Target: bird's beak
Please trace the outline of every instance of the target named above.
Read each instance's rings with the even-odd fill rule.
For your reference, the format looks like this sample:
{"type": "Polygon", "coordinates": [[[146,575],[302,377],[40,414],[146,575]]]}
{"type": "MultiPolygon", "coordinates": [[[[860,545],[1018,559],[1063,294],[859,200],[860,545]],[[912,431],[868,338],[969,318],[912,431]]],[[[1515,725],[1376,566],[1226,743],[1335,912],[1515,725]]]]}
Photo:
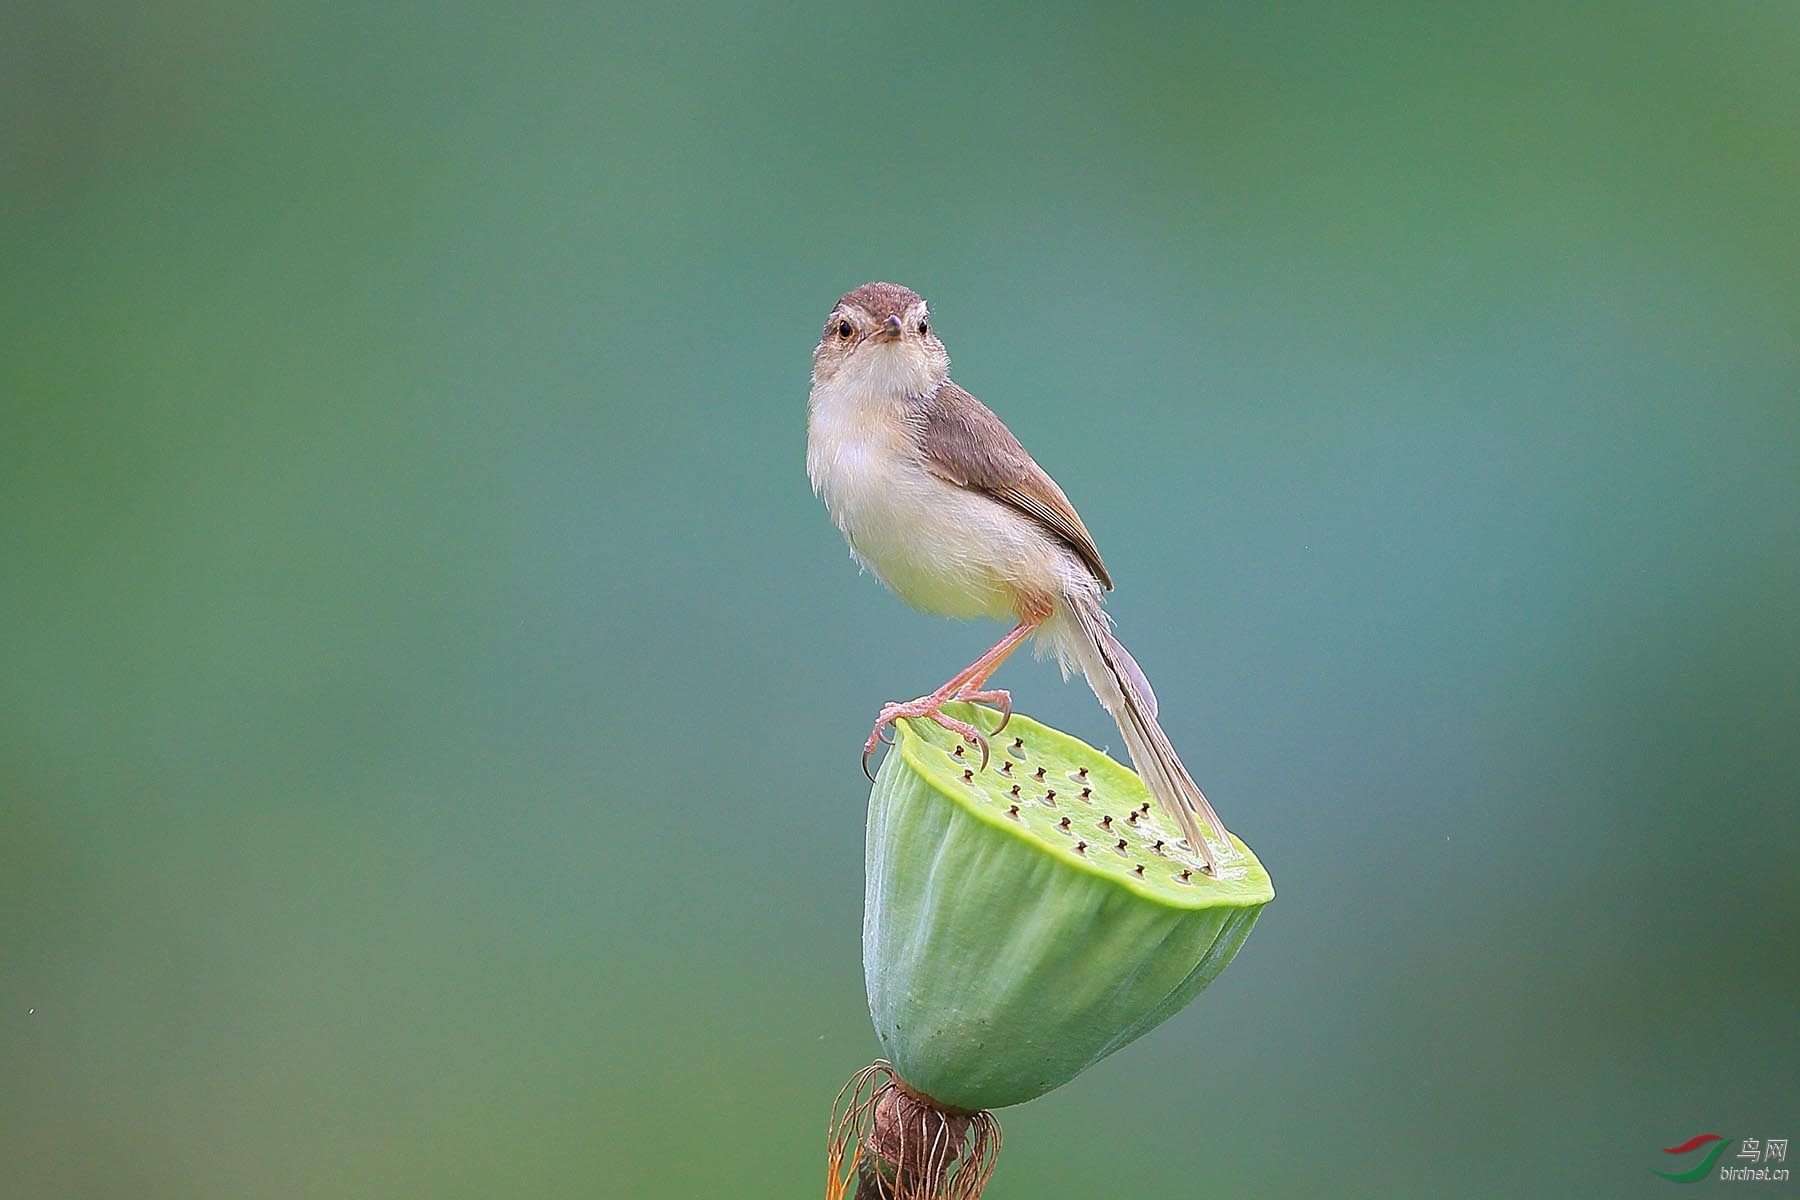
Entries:
{"type": "Polygon", "coordinates": [[[890,315],[870,336],[871,340],[879,343],[900,341],[903,335],[903,325],[901,319],[895,315],[890,315]]]}

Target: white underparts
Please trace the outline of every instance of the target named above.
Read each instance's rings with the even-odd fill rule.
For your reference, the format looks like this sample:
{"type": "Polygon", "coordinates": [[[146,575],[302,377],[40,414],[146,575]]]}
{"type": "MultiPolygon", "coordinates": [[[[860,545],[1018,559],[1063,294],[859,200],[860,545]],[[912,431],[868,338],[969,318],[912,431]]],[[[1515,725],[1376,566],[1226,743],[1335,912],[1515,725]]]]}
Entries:
{"type": "Polygon", "coordinates": [[[925,391],[909,369],[909,356],[874,346],[858,352],[842,370],[814,386],[810,400],[808,470],[813,485],[859,561],[909,604],[924,611],[952,617],[1021,618],[1030,597],[1051,598],[1095,586],[1086,567],[1061,541],[1023,513],[980,492],[944,480],[929,470],[905,421],[906,400],[925,391]]]}

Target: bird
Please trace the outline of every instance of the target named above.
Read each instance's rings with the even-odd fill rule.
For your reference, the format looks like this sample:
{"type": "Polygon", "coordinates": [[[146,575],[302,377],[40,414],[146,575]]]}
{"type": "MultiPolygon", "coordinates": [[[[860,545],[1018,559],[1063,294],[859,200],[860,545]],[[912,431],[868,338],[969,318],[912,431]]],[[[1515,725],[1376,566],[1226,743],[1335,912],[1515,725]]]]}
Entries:
{"type": "Polygon", "coordinates": [[[921,295],[899,284],[872,281],[845,294],[831,307],[813,356],[808,412],[807,467],[810,482],[860,565],[917,610],[953,618],[1003,619],[1013,626],[997,643],[927,696],[883,705],[864,749],[864,770],[887,726],[902,718],[929,719],[980,746],[984,770],[988,760],[987,734],[941,710],[952,700],[995,704],[1003,715],[996,733],[1011,719],[1011,694],[988,685],[1000,665],[1029,638],[1058,659],[1065,676],[1078,669],[1116,722],[1139,776],[1205,871],[1237,853],[1224,826],[1183,764],[1159,722],[1157,698],[1142,670],[1114,633],[1102,599],[1114,583],[1085,524],[1064,492],[992,411],[949,378],[950,358],[921,295]]]}

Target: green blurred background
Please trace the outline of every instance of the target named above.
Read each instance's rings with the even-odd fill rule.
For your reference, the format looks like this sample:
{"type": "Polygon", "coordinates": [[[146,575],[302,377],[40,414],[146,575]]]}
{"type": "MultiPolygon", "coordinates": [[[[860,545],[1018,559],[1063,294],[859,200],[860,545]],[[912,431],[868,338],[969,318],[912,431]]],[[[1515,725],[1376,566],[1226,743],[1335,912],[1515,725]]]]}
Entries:
{"type": "MultiPolygon", "coordinates": [[[[1058,1093],[1011,1113],[994,1197],[1649,1194],[1662,1147],[1696,1134],[1800,1135],[1800,585],[1800,10],[1793,5],[1048,7],[481,7],[348,4],[97,6],[25,2],[0,22],[0,1191],[12,1198],[817,1196],[827,1111],[840,1082],[874,1055],[859,970],[863,737],[878,703],[926,691],[999,632],[915,615],[853,568],[802,471],[808,353],[837,294],[879,276],[925,292],[965,385],[995,408],[1075,497],[1121,583],[1113,608],[1198,779],[1274,871],[1280,894],[1234,968],[1189,1011],[1058,1093]]],[[[1024,710],[1106,745],[1117,738],[1085,687],[1024,659],[1002,674],[1024,710]]]]}

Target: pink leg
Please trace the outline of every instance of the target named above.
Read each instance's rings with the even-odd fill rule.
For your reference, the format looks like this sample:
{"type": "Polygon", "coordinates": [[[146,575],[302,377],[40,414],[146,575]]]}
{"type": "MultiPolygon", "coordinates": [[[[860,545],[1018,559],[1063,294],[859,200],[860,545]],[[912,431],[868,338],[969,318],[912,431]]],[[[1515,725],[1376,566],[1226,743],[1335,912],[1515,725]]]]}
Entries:
{"type": "Polygon", "coordinates": [[[1020,625],[971,667],[954,698],[963,701],[994,704],[1000,708],[1003,717],[994,732],[998,733],[1006,727],[1012,714],[1010,693],[1002,689],[986,689],[984,685],[1003,663],[1036,628],[1036,622],[1027,622],[1020,625]]]}
{"type": "Polygon", "coordinates": [[[928,718],[982,748],[982,768],[987,767],[989,749],[985,735],[969,724],[946,716],[940,711],[943,705],[953,699],[998,702],[1002,707],[1004,715],[999,728],[1003,728],[1011,716],[1010,695],[1004,691],[982,690],[981,686],[1036,628],[1036,622],[1022,622],[985,653],[931,694],[905,703],[889,703],[883,707],[864,749],[863,770],[868,774],[868,761],[886,726],[900,718],[928,718]]]}

